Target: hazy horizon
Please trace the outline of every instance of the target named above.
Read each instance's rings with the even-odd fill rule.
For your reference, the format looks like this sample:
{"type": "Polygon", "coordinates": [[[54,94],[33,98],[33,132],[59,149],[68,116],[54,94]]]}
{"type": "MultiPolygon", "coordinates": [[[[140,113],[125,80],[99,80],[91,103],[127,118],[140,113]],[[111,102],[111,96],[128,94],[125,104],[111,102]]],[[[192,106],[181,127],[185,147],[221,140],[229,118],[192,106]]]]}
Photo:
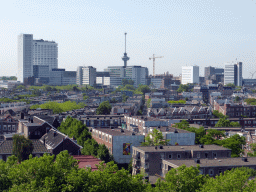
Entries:
{"type": "Polygon", "coordinates": [[[58,66],[69,71],[76,71],[77,66],[95,66],[99,72],[110,66],[118,66],[123,65],[122,57],[124,52],[124,32],[127,32],[127,53],[130,58],[127,66],[138,65],[150,68],[148,73],[152,74],[152,63],[149,59],[153,54],[165,57],[156,60],[156,75],[168,71],[175,76],[181,74],[181,66],[197,64],[200,68],[200,75],[204,76],[204,67],[208,66],[223,67],[225,62],[239,61],[243,62],[243,78],[249,78],[251,72],[256,72],[255,58],[256,52],[255,47],[256,43],[255,24],[256,1],[235,1],[193,0],[181,1],[177,0],[167,1],[160,0],[156,1],[150,0],[140,1],[136,0],[122,1],[93,1],[71,0],[67,1],[33,0],[10,0],[4,2],[0,9],[0,56],[0,76],[17,76],[17,36],[22,33],[34,34],[34,39],[54,40],[58,45],[58,66]]]}

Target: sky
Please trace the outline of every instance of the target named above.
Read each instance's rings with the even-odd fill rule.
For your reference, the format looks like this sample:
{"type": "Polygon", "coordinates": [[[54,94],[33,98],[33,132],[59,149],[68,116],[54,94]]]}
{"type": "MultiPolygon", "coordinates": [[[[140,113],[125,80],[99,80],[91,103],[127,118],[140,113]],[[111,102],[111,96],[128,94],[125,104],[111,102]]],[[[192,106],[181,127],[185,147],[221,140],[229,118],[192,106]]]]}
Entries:
{"type": "Polygon", "coordinates": [[[175,76],[181,74],[181,66],[198,65],[200,68],[200,75],[204,76],[204,66],[224,67],[225,62],[239,61],[243,62],[243,78],[251,78],[251,73],[256,72],[256,0],[156,0],[108,0],[102,1],[94,0],[9,0],[1,3],[0,12],[0,76],[16,76],[18,67],[17,60],[17,36],[22,33],[33,34],[35,39],[53,40],[58,43],[58,66],[69,71],[76,71],[77,66],[95,66],[99,72],[110,66],[118,66],[123,65],[122,57],[124,52],[124,32],[127,32],[127,53],[130,58],[127,65],[139,65],[150,68],[148,73],[152,74],[153,62],[149,59],[153,54],[165,57],[156,59],[156,75],[168,71],[175,76]]]}

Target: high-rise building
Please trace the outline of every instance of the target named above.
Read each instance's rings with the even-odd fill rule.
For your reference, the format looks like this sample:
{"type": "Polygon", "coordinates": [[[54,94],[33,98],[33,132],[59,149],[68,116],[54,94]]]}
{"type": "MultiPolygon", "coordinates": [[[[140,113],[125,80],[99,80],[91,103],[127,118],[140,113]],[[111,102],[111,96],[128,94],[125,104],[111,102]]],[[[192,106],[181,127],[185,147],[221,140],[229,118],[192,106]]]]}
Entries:
{"type": "Polygon", "coordinates": [[[182,84],[195,83],[199,83],[199,66],[182,66],[182,84]]]}
{"type": "Polygon", "coordinates": [[[58,68],[58,44],[53,41],[47,41],[42,39],[40,40],[33,40],[33,65],[48,65],[50,71],[55,68],[58,68]]]}
{"type": "Polygon", "coordinates": [[[18,81],[23,82],[25,78],[28,78],[33,76],[33,65],[45,65],[49,66],[49,71],[50,71],[55,68],[58,68],[58,44],[53,41],[37,40],[33,40],[33,34],[20,34],[18,37],[18,81]]]}
{"type": "Polygon", "coordinates": [[[147,82],[148,74],[148,69],[147,67],[135,66],[127,66],[125,69],[125,74],[126,74],[125,78],[128,79],[130,79],[134,81],[134,86],[137,86],[141,84],[144,85],[148,84],[145,82],[147,82]]]}
{"type": "Polygon", "coordinates": [[[109,72],[110,78],[110,85],[113,86],[117,86],[122,85],[122,80],[125,79],[129,79],[134,81],[134,86],[138,86],[140,84],[144,85],[147,84],[148,70],[148,68],[139,66],[125,66],[127,67],[121,66],[110,66],[106,69],[104,69],[105,72],[109,72]]]}
{"type": "Polygon", "coordinates": [[[24,81],[24,79],[28,78],[32,76],[33,76],[33,48],[32,50],[33,44],[33,35],[31,34],[20,34],[18,37],[18,82],[19,80],[22,84],[24,81]]]}
{"type": "Polygon", "coordinates": [[[96,68],[95,68],[91,66],[79,66],[77,69],[77,78],[76,76],[77,84],[80,85],[87,85],[94,86],[96,83],[96,68]]]}
{"type": "Polygon", "coordinates": [[[212,75],[219,74],[217,75],[221,74],[224,74],[224,69],[222,68],[217,68],[209,66],[210,67],[205,67],[205,80],[210,80],[212,75]]]}
{"type": "Polygon", "coordinates": [[[235,85],[236,86],[242,86],[242,62],[234,63],[234,62],[232,63],[225,63],[224,76],[224,85],[226,85],[230,83],[235,85]]]}

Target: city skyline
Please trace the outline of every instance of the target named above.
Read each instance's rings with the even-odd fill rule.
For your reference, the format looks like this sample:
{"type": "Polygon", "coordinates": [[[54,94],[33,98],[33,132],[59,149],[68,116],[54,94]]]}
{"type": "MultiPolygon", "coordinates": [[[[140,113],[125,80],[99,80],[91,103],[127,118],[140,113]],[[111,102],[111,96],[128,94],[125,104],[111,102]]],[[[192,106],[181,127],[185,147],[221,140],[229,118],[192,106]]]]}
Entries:
{"type": "Polygon", "coordinates": [[[181,66],[196,65],[200,66],[200,76],[204,76],[204,67],[211,66],[224,68],[224,63],[237,60],[243,62],[243,77],[248,78],[251,72],[256,71],[255,62],[256,51],[255,46],[256,41],[254,12],[256,8],[255,2],[244,2],[198,1],[174,2],[130,1],[126,2],[116,1],[111,1],[106,4],[102,2],[84,1],[62,1],[63,3],[54,2],[26,1],[13,0],[6,2],[0,13],[2,17],[0,21],[2,26],[0,30],[1,35],[0,42],[0,63],[1,69],[0,76],[17,76],[18,67],[17,60],[17,36],[21,33],[34,35],[34,39],[54,40],[59,46],[59,67],[74,72],[78,66],[92,66],[101,72],[108,66],[122,66],[123,62],[121,58],[124,53],[124,32],[128,32],[127,41],[127,53],[130,58],[127,66],[138,65],[149,68],[149,73],[152,74],[152,62],[148,59],[152,54],[163,55],[164,59],[156,60],[156,75],[167,71],[175,75],[181,74],[181,66]]]}

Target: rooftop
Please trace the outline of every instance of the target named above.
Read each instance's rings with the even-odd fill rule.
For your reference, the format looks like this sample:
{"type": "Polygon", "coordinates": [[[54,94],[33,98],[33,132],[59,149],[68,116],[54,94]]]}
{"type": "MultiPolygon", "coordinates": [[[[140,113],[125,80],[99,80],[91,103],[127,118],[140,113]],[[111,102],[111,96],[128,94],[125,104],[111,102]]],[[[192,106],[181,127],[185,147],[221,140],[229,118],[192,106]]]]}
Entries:
{"type": "MultiPolygon", "coordinates": [[[[130,131],[123,129],[117,128],[113,129],[103,128],[95,128],[92,130],[97,130],[110,135],[115,136],[131,136],[133,132],[131,131],[130,131]],[[120,131],[123,130],[123,132],[120,131]]],[[[134,133],[136,134],[134,135],[140,135],[138,134],[134,133]]]]}
{"type": "Polygon", "coordinates": [[[164,162],[167,162],[175,165],[178,166],[184,165],[189,166],[195,166],[200,165],[200,167],[216,167],[223,166],[221,167],[235,166],[254,165],[255,167],[256,163],[256,157],[247,157],[247,161],[246,162],[242,160],[242,157],[238,157],[240,158],[233,158],[215,159],[200,159],[200,163],[197,163],[193,160],[195,159],[187,160],[164,160],[164,162]]]}
{"type": "Polygon", "coordinates": [[[161,152],[178,151],[186,151],[190,150],[197,151],[211,151],[226,150],[230,150],[232,149],[225,148],[221,146],[213,145],[204,145],[204,147],[202,148],[199,147],[199,145],[195,145],[185,146],[177,145],[179,146],[163,146],[163,147],[161,150],[159,147],[156,149],[155,150],[155,146],[145,146],[147,147],[142,146],[136,147],[138,149],[145,152],[161,152]]]}
{"type": "Polygon", "coordinates": [[[97,166],[96,165],[96,164],[100,164],[98,163],[102,161],[92,156],[78,155],[73,155],[74,159],[79,160],[78,164],[79,168],[84,168],[91,167],[92,172],[93,171],[98,170],[97,166]]]}

